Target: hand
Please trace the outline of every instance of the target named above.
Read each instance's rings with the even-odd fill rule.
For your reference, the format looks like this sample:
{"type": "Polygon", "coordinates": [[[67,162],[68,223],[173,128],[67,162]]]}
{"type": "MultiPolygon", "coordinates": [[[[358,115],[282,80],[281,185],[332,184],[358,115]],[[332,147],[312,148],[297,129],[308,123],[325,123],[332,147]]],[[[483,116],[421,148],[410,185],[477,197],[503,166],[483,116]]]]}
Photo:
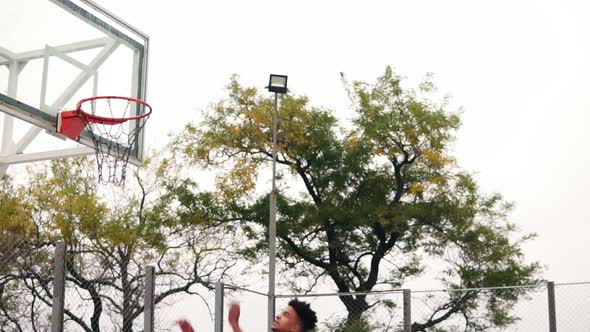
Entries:
{"type": "Polygon", "coordinates": [[[177,323],[182,331],[183,332],[195,332],[190,323],[186,320],[181,320],[177,322],[177,323]]]}
{"type": "Polygon", "coordinates": [[[239,326],[240,306],[239,304],[234,302],[230,304],[230,306],[228,314],[228,320],[232,328],[235,332],[237,332],[241,331],[240,327],[239,326]]]}

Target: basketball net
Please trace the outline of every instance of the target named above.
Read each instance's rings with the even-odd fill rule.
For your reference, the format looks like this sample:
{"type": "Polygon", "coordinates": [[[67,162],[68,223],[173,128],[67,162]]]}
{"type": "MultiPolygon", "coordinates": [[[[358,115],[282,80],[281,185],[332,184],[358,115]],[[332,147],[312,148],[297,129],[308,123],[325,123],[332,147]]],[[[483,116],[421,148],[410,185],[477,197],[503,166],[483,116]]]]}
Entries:
{"type": "Polygon", "coordinates": [[[125,184],[127,166],[131,153],[137,153],[139,135],[151,113],[151,106],[145,102],[134,98],[110,96],[100,96],[80,100],[75,111],[68,111],[60,113],[60,121],[58,125],[59,132],[73,139],[77,140],[84,129],[88,132],[95,148],[99,183],[106,184],[110,183],[121,186],[125,184]]]}

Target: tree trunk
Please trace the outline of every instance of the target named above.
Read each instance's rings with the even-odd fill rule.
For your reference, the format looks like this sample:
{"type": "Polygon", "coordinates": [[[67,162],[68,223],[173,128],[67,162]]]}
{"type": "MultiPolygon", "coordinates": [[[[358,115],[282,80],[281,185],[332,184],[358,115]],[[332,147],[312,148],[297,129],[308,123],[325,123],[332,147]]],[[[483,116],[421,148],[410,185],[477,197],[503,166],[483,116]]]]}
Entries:
{"type": "Polygon", "coordinates": [[[366,301],[366,295],[353,296],[349,295],[350,296],[340,296],[340,300],[344,303],[348,313],[347,318],[345,325],[345,331],[363,331],[363,326],[365,325],[362,319],[362,314],[370,308],[366,301]]]}

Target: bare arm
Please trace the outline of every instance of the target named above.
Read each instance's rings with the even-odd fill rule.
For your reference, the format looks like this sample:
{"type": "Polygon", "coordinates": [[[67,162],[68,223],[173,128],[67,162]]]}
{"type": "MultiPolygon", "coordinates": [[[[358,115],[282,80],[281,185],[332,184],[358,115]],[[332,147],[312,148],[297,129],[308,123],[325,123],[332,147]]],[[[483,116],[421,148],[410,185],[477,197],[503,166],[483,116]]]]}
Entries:
{"type": "Polygon", "coordinates": [[[177,322],[177,323],[183,332],[195,332],[191,325],[188,321],[184,320],[181,320],[177,322]]]}
{"type": "Polygon", "coordinates": [[[239,325],[240,307],[241,306],[237,303],[232,303],[230,306],[228,316],[228,320],[232,328],[233,332],[242,332],[242,330],[239,325]]]}

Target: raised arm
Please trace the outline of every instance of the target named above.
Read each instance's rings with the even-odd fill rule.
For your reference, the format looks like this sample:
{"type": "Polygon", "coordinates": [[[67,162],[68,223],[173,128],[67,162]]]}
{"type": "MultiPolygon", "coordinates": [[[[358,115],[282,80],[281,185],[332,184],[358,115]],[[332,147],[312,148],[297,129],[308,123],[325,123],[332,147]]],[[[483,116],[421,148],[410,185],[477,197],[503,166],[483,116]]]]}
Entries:
{"type": "Polygon", "coordinates": [[[177,322],[182,332],[195,332],[190,323],[186,320],[181,320],[177,322]]]}
{"type": "Polygon", "coordinates": [[[242,332],[242,331],[239,325],[240,307],[241,306],[237,303],[231,303],[229,310],[228,317],[228,319],[229,323],[233,330],[233,332],[242,332]]]}

